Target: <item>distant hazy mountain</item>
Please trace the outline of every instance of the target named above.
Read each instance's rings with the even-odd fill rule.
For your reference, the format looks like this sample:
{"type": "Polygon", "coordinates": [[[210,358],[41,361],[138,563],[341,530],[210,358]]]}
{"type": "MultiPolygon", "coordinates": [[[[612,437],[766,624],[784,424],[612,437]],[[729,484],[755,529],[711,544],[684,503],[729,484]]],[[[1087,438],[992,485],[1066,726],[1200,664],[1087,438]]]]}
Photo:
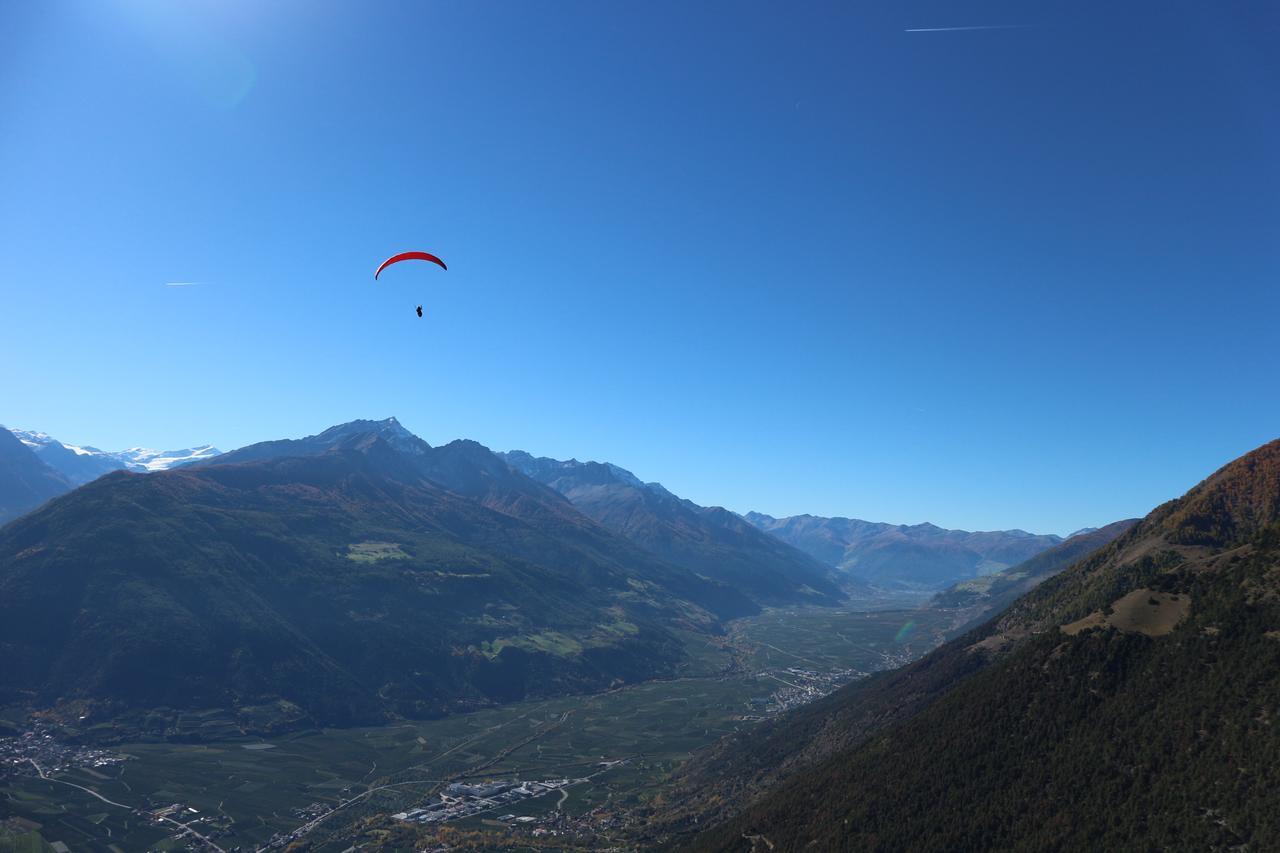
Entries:
{"type": "Polygon", "coordinates": [[[657,483],[645,483],[625,469],[609,463],[566,461],[535,457],[521,450],[500,455],[515,469],[563,494],[579,511],[665,560],[735,587],[762,603],[835,603],[844,597],[829,566],[759,530],[737,515],[719,507],[704,507],[676,496],[657,483]]]}
{"type": "Polygon", "coordinates": [[[473,441],[432,448],[393,421],[356,421],[308,438],[255,445],[206,462],[145,475],[113,471],[0,530],[0,704],[63,708],[137,726],[163,725],[171,708],[228,708],[252,730],[302,723],[345,724],[424,715],[674,674],[686,656],[683,636],[720,631],[718,619],[757,610],[742,593],[660,560],[583,515],[558,493],[524,476],[473,441]]]}
{"type": "Polygon", "coordinates": [[[753,512],[744,516],[755,526],[861,581],[882,587],[915,590],[940,590],[958,581],[996,572],[1017,564],[1063,541],[1060,536],[1031,534],[1021,530],[978,532],[944,529],[928,523],[916,525],[895,525],[839,517],[829,518],[807,515],[778,518],[753,512]]]}
{"type": "Polygon", "coordinates": [[[10,431],[47,465],[60,473],[73,485],[80,485],[112,471],[124,468],[124,463],[96,449],[63,444],[43,433],[16,429],[10,431]]]}
{"type": "Polygon", "coordinates": [[[901,670],[877,675],[722,744],[694,766],[666,826],[699,834],[690,847],[700,850],[1130,850],[1273,850],[1280,835],[1280,528],[1280,440],[1232,462],[1177,500],[1165,503],[1113,541],[1037,586],[996,618],[901,670]],[[742,812],[710,830],[701,829],[725,812],[742,812]]]}
{"type": "Polygon", "coordinates": [[[48,465],[62,474],[72,485],[82,485],[114,470],[151,471],[163,470],[216,456],[220,451],[210,445],[181,450],[159,451],[136,447],[124,451],[110,452],[93,447],[69,444],[56,440],[44,432],[14,429],[10,431],[48,465]]]}
{"type": "Polygon", "coordinates": [[[39,506],[52,498],[69,490],[72,486],[65,477],[43,462],[34,452],[6,430],[0,427],[0,525],[5,523],[39,506]]]}
{"type": "Polygon", "coordinates": [[[1087,528],[1058,544],[1015,566],[992,574],[961,582],[934,596],[930,606],[955,610],[959,617],[957,624],[970,624],[1000,612],[1015,600],[1048,578],[1085,556],[1106,545],[1138,523],[1138,519],[1127,519],[1098,528],[1087,528]]]}

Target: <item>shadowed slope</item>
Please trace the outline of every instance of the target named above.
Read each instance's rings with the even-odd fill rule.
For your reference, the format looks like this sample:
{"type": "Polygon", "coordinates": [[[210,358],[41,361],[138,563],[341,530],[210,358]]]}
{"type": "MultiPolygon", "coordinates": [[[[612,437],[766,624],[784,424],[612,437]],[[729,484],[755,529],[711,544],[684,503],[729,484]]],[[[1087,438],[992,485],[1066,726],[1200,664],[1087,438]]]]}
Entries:
{"type": "Polygon", "coordinates": [[[599,523],[667,561],[735,587],[765,604],[801,603],[834,604],[844,596],[832,578],[833,572],[819,561],[762,532],[738,516],[719,507],[703,507],[680,498],[656,483],[646,484],[624,469],[608,463],[565,461],[534,457],[519,450],[502,455],[511,466],[562,494],[573,506],[599,523]]]}
{"type": "Polygon", "coordinates": [[[36,455],[7,429],[0,427],[0,525],[36,508],[50,499],[71,489],[72,485],[67,479],[40,460],[36,455]]]}

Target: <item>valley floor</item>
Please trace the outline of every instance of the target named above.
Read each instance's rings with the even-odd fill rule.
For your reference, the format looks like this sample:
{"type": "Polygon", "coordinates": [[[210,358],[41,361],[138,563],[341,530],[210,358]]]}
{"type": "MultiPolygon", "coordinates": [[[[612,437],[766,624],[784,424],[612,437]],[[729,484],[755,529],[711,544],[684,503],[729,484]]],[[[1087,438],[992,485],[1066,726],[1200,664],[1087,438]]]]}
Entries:
{"type": "MultiPolygon", "coordinates": [[[[345,851],[355,843],[377,840],[410,850],[434,838],[458,840],[480,832],[498,840],[571,846],[613,837],[622,842],[635,837],[628,809],[662,798],[666,780],[692,753],[726,734],[816,698],[868,673],[905,664],[942,642],[948,616],[928,610],[836,611],[817,609],[773,610],[732,624],[728,638],[703,645],[678,679],[632,685],[605,693],[520,703],[449,718],[391,726],[302,732],[271,739],[226,738],[195,744],[159,743],[126,744],[109,751],[124,760],[63,748],[53,739],[0,742],[0,839],[38,835],[76,850],[281,848],[300,839],[316,850],[345,851]],[[520,790],[486,796],[483,782],[521,782],[520,790]]],[[[228,727],[218,712],[187,718],[191,731],[217,732],[228,727]]]]}

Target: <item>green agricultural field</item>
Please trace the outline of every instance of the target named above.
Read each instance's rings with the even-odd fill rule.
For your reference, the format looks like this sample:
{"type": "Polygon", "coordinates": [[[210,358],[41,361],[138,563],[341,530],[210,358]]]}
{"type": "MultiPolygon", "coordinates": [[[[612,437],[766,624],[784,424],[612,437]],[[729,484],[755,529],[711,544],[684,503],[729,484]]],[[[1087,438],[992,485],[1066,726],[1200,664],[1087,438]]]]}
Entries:
{"type": "MultiPolygon", "coordinates": [[[[214,839],[223,848],[256,846],[308,822],[294,812],[313,804],[350,803],[318,824],[307,836],[323,849],[346,850],[345,829],[359,819],[407,809],[448,781],[466,778],[592,778],[563,792],[522,802],[510,812],[535,815],[558,809],[571,816],[599,807],[641,804],[660,793],[667,778],[695,752],[735,729],[754,724],[752,700],[779,687],[765,672],[789,668],[871,671],[921,655],[937,642],[944,625],[927,611],[842,612],[820,609],[777,610],[735,622],[728,637],[694,643],[677,679],[632,685],[604,693],[513,704],[468,714],[391,726],[300,732],[269,739],[230,737],[202,743],[137,743],[118,747],[131,759],[111,771],[74,771],[59,777],[123,804],[155,808],[176,802],[225,821],[226,829],[214,839]],[[627,762],[603,771],[599,762],[621,760],[627,762]]],[[[23,777],[0,780],[0,817],[20,816],[44,825],[43,838],[66,841],[73,849],[106,850],[113,843],[128,851],[158,844],[168,833],[126,810],[109,807],[80,790],[50,781],[23,777]]],[[[182,735],[231,732],[230,721],[218,713],[184,714],[177,726],[182,735]]],[[[484,814],[459,824],[474,829],[492,828],[484,814]]]]}
{"type": "Polygon", "coordinates": [[[835,611],[816,609],[778,610],[734,623],[734,636],[744,640],[749,652],[750,666],[754,668],[791,667],[818,669],[852,668],[864,671],[873,671],[900,665],[929,651],[945,639],[944,632],[949,626],[946,619],[929,610],[835,611]]]}
{"type": "Polygon", "coordinates": [[[347,559],[362,563],[372,563],[386,559],[410,559],[409,555],[396,543],[372,541],[351,544],[348,548],[347,559]]]}
{"type": "Polygon", "coordinates": [[[543,652],[561,657],[567,657],[581,653],[583,647],[580,641],[559,632],[549,631],[540,633],[498,639],[491,642],[484,642],[483,652],[490,657],[496,657],[502,649],[509,646],[533,652],[543,652]]]}
{"type": "Polygon", "coordinates": [[[11,827],[0,826],[0,853],[53,853],[54,849],[36,830],[25,830],[20,827],[11,827]]]}

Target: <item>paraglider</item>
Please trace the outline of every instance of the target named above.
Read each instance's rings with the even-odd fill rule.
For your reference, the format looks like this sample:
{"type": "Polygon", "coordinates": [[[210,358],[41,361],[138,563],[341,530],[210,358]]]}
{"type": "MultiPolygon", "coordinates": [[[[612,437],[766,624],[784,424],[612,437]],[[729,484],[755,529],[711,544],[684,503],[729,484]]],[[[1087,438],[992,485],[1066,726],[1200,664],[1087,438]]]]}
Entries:
{"type": "Polygon", "coordinates": [[[447,270],[447,267],[441,259],[427,252],[415,251],[411,251],[398,254],[389,258],[380,265],[375,273],[375,279],[376,281],[381,272],[389,266],[407,260],[421,260],[431,262],[439,265],[442,269],[447,270]]]}
{"type": "MultiPolygon", "coordinates": [[[[390,257],[379,266],[375,273],[375,280],[377,280],[381,272],[391,265],[408,260],[421,260],[435,264],[447,271],[447,266],[441,259],[430,253],[418,251],[408,251],[390,257]]],[[[420,319],[423,315],[422,305],[418,305],[415,312],[420,319]]]]}

